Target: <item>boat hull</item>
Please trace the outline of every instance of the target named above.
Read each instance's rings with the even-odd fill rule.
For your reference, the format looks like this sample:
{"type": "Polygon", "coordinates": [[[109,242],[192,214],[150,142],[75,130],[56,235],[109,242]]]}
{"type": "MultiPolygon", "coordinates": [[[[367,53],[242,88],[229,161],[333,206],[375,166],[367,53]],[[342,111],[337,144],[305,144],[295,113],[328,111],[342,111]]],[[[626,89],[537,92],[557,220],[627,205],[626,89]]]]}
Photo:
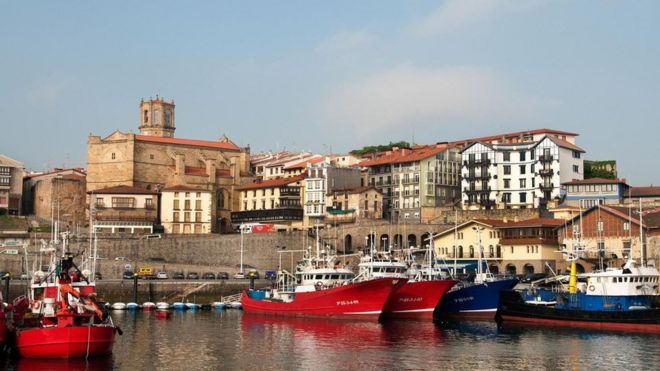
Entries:
{"type": "Polygon", "coordinates": [[[16,346],[19,356],[29,358],[77,358],[89,356],[99,356],[111,354],[115,338],[115,326],[82,326],[17,329],[16,334],[16,346]]]}
{"type": "Polygon", "coordinates": [[[453,280],[431,280],[427,281],[409,281],[398,289],[394,291],[383,309],[383,316],[386,318],[399,319],[432,319],[434,310],[441,299],[450,288],[457,283],[453,280]]]}
{"type": "Polygon", "coordinates": [[[241,301],[244,313],[312,317],[328,317],[371,320],[376,321],[380,319],[384,307],[393,292],[405,284],[408,280],[402,279],[380,278],[322,290],[296,293],[294,299],[290,302],[282,302],[265,299],[254,299],[249,296],[247,291],[242,292],[241,301]]]}
{"type": "Polygon", "coordinates": [[[500,305],[497,314],[497,320],[499,324],[509,323],[521,323],[548,326],[561,326],[565,327],[625,331],[660,333],[660,309],[618,310],[601,310],[597,311],[573,309],[562,309],[551,306],[542,306],[526,303],[518,292],[510,290],[502,292],[500,305]]]}
{"type": "Polygon", "coordinates": [[[497,311],[500,298],[500,291],[512,289],[518,282],[516,278],[511,278],[467,286],[448,291],[442,298],[436,307],[432,318],[442,320],[452,318],[479,319],[490,320],[494,319],[497,311]]]}
{"type": "Polygon", "coordinates": [[[4,312],[0,312],[0,349],[5,342],[6,344],[8,332],[5,313],[4,312]]]}

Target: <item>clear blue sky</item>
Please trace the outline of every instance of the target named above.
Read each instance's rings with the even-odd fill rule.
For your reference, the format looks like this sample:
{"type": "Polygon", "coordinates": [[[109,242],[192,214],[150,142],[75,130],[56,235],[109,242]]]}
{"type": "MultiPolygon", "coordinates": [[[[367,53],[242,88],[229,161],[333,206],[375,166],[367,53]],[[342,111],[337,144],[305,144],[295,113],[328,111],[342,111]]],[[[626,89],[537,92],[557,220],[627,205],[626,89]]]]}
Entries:
{"type": "Polygon", "coordinates": [[[250,145],[253,152],[280,149],[344,152],[367,145],[403,140],[427,143],[543,127],[579,132],[578,142],[587,152],[586,159],[617,159],[621,175],[635,185],[660,184],[660,1],[520,1],[516,0],[384,1],[138,1],[4,2],[0,15],[0,152],[25,163],[29,169],[42,170],[58,166],[85,166],[87,134],[106,136],[116,129],[137,132],[139,99],[160,96],[176,100],[177,137],[213,140],[224,134],[241,146],[250,145]]]}

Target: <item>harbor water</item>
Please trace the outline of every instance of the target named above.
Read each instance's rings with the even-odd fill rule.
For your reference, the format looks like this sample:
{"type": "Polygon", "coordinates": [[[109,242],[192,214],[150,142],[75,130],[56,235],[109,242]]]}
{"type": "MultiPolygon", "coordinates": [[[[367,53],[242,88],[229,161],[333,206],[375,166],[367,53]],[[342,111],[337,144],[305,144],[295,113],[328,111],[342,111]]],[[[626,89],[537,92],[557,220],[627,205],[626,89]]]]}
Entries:
{"type": "Polygon", "coordinates": [[[655,335],[549,328],[515,327],[499,329],[494,322],[461,322],[441,324],[419,321],[396,321],[380,323],[273,317],[249,315],[237,310],[218,311],[174,312],[168,320],[158,319],[150,312],[113,312],[113,318],[123,331],[123,336],[117,336],[113,356],[86,360],[49,360],[3,359],[2,369],[12,370],[215,370],[226,369],[249,370],[355,370],[364,369],[385,370],[417,369],[434,370],[513,370],[564,369],[631,370],[655,369],[660,362],[659,338],[655,335]]]}

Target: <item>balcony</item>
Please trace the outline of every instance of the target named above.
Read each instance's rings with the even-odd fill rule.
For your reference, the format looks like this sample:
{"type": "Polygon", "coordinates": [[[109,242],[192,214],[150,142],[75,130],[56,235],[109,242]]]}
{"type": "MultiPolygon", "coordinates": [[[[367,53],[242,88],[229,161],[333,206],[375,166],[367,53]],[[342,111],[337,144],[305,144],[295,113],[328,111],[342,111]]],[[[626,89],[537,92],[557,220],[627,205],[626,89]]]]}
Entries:
{"type": "Polygon", "coordinates": [[[266,209],[260,210],[252,210],[236,212],[231,212],[231,221],[235,224],[247,222],[259,222],[282,221],[298,221],[303,219],[303,208],[289,207],[287,208],[266,209]]]}
{"type": "Polygon", "coordinates": [[[100,221],[147,221],[152,222],[156,220],[156,213],[151,210],[142,209],[124,210],[120,210],[104,209],[102,212],[98,210],[94,218],[95,220],[100,221]]]}
{"type": "Polygon", "coordinates": [[[553,161],[554,160],[552,155],[548,154],[542,154],[541,156],[540,154],[539,161],[542,163],[548,163],[553,161]]]}
{"type": "Polygon", "coordinates": [[[471,168],[472,167],[479,167],[479,166],[483,167],[487,167],[491,165],[491,161],[488,159],[474,158],[476,159],[463,160],[463,165],[471,168]]]}
{"type": "Polygon", "coordinates": [[[462,178],[468,181],[476,181],[480,180],[483,181],[487,181],[491,179],[491,175],[487,173],[479,173],[469,174],[469,173],[462,178]]]}
{"type": "Polygon", "coordinates": [[[475,188],[464,188],[464,192],[468,194],[479,193],[489,193],[491,189],[490,187],[478,186],[473,187],[475,188]]]}
{"type": "Polygon", "coordinates": [[[548,177],[553,175],[554,173],[555,172],[551,169],[539,169],[539,175],[542,177],[548,177]]]}
{"type": "Polygon", "coordinates": [[[298,197],[300,196],[300,192],[299,188],[280,188],[280,189],[279,193],[280,197],[287,196],[291,196],[298,197]]]}
{"type": "Polygon", "coordinates": [[[554,185],[551,183],[547,183],[543,184],[540,184],[539,187],[542,192],[552,192],[554,189],[554,185]]]}
{"type": "Polygon", "coordinates": [[[324,219],[325,224],[333,224],[354,223],[357,219],[357,214],[354,209],[344,210],[335,210],[331,208],[327,208],[327,214],[324,219]]]}

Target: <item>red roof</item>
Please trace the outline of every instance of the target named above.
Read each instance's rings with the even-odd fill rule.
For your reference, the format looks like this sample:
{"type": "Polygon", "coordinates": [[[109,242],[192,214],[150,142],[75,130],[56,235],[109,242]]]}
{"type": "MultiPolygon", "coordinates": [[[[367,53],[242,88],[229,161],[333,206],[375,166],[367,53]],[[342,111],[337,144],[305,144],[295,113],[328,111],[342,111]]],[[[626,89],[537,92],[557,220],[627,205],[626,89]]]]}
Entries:
{"type": "Polygon", "coordinates": [[[164,188],[163,191],[183,191],[204,192],[212,192],[208,190],[201,187],[197,187],[185,185],[175,185],[164,188]]]}
{"type": "Polygon", "coordinates": [[[616,179],[594,178],[587,178],[589,179],[579,180],[572,180],[568,182],[562,183],[564,185],[574,185],[595,184],[626,184],[624,179],[616,179]]]}
{"type": "Polygon", "coordinates": [[[122,185],[118,185],[120,186],[115,186],[111,187],[87,192],[87,193],[92,194],[157,194],[158,192],[141,188],[130,186],[122,185]]]}
{"type": "Polygon", "coordinates": [[[361,187],[346,188],[340,189],[335,189],[327,193],[327,195],[331,195],[344,193],[353,194],[357,194],[369,191],[369,190],[373,190],[377,192],[382,194],[382,191],[381,191],[376,188],[372,186],[363,186],[361,187]]]}
{"type": "Polygon", "coordinates": [[[660,197],[660,186],[643,186],[641,187],[631,187],[628,194],[625,195],[628,197],[660,197]]]}
{"type": "Polygon", "coordinates": [[[560,139],[553,136],[547,136],[548,138],[560,147],[561,147],[584,153],[585,151],[576,145],[573,144],[565,140],[560,139]]]}
{"type": "Polygon", "coordinates": [[[380,157],[363,161],[358,164],[362,167],[367,167],[386,164],[391,164],[413,162],[422,160],[428,158],[444,151],[450,148],[450,146],[445,144],[440,145],[432,145],[414,148],[415,149],[397,149],[380,157]]]}
{"type": "Polygon", "coordinates": [[[310,159],[304,160],[300,162],[284,167],[284,170],[289,170],[293,169],[306,168],[308,164],[313,164],[321,162],[325,159],[324,158],[323,156],[318,156],[320,157],[315,157],[310,159]]]}
{"type": "Polygon", "coordinates": [[[514,222],[508,222],[501,225],[497,228],[509,228],[532,227],[557,227],[563,225],[566,221],[562,219],[546,218],[534,218],[532,219],[525,220],[514,222]]]}
{"type": "Polygon", "coordinates": [[[247,190],[267,188],[271,188],[280,187],[289,184],[297,182],[302,180],[306,178],[306,173],[291,177],[283,178],[279,178],[281,177],[265,180],[258,180],[252,183],[250,183],[236,187],[236,190],[247,190]]]}
{"type": "Polygon", "coordinates": [[[542,128],[532,130],[515,132],[489,136],[468,139],[451,142],[451,144],[459,145],[463,145],[474,142],[491,142],[502,139],[510,139],[522,136],[523,135],[548,134],[573,136],[577,136],[580,134],[575,133],[557,130],[553,129],[542,128]]]}
{"type": "Polygon", "coordinates": [[[174,138],[154,136],[144,135],[135,135],[136,140],[146,142],[191,146],[213,148],[234,151],[239,151],[240,149],[234,144],[230,142],[222,142],[214,141],[198,140],[178,138],[174,138]]]}
{"type": "Polygon", "coordinates": [[[501,226],[504,226],[510,224],[503,220],[495,219],[473,219],[473,221],[483,224],[493,227],[497,228],[501,226]]]}

